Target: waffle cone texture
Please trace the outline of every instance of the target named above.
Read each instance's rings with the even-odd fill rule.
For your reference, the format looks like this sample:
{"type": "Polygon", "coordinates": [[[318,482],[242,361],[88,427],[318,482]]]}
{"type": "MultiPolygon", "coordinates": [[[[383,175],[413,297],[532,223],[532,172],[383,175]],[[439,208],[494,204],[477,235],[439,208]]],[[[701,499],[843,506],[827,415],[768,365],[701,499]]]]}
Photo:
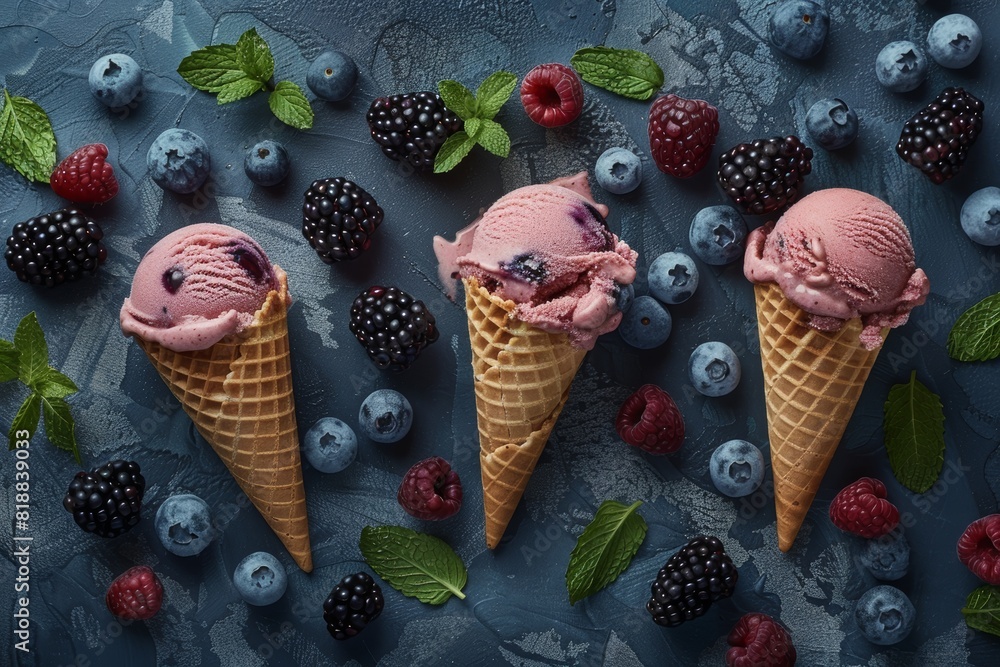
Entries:
{"type": "Polygon", "coordinates": [[[293,394],[287,322],[288,291],[286,274],[275,265],[279,288],[271,291],[249,327],[241,333],[228,336],[206,350],[175,352],[155,343],[136,337],[139,344],[201,434],[211,445],[251,501],[303,571],[310,572],[313,568],[293,394]]]}
{"type": "Polygon", "coordinates": [[[791,548],[854,410],[879,350],[868,350],[858,341],[862,328],[859,319],[849,320],[839,331],[825,332],[808,327],[809,314],[788,300],[776,284],[755,284],[755,295],[775,497],[779,549],[785,553],[791,548]]]}
{"type": "Polygon", "coordinates": [[[487,546],[492,549],[497,546],[507,527],[567,398],[572,381],[587,352],[570,344],[568,335],[549,333],[521,321],[513,314],[517,304],[492,295],[473,278],[466,278],[464,282],[476,397],[487,546]]]}

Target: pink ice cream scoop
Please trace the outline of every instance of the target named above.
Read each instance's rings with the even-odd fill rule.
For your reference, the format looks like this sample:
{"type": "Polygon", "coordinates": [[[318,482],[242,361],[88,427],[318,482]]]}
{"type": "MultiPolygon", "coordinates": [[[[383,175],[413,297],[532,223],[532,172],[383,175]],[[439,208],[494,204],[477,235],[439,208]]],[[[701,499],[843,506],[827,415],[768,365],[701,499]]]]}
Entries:
{"type": "Polygon", "coordinates": [[[611,232],[605,223],[608,207],[594,202],[588,185],[586,171],[574,176],[558,179],[548,184],[525,186],[502,197],[471,225],[459,232],[454,243],[435,236],[434,243],[441,279],[453,298],[455,279],[473,277],[492,294],[516,303],[515,315],[523,321],[544,330],[569,334],[572,344],[590,350],[599,335],[614,330],[622,319],[616,301],[619,290],[634,281],[637,254],[611,232]]]}
{"type": "Polygon", "coordinates": [[[248,327],[270,291],[277,288],[275,269],[261,247],[249,236],[227,225],[204,223],[182,228],[161,239],[143,257],[134,276],[130,295],[125,301],[119,314],[123,333],[157,343],[176,352],[206,349],[230,334],[237,333],[248,327]]]}
{"type": "Polygon", "coordinates": [[[905,323],[912,308],[923,303],[929,292],[929,282],[924,272],[916,267],[911,239],[904,222],[890,206],[876,197],[856,190],[833,188],[812,193],[789,208],[777,223],[753,230],[748,237],[744,266],[745,276],[754,283],[772,282],[777,284],[788,299],[811,315],[810,325],[818,330],[831,331],[839,329],[847,319],[860,318],[863,326],[861,341],[868,350],[882,345],[881,330],[885,327],[896,327],[905,323]]]}

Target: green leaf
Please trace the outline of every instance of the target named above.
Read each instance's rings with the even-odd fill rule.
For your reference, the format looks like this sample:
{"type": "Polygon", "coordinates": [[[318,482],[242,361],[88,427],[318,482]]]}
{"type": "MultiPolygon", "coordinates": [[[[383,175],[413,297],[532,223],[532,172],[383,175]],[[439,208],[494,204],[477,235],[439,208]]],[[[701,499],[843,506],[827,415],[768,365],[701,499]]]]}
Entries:
{"type": "Polygon", "coordinates": [[[579,49],[571,59],[571,64],[585,81],[625,97],[640,100],[647,100],[655,94],[664,83],[663,71],[651,57],[640,51],[599,46],[579,49]]]}
{"type": "Polygon", "coordinates": [[[501,70],[492,74],[482,82],[476,92],[476,99],[478,103],[478,117],[488,120],[493,119],[512,94],[517,84],[517,77],[513,73],[501,70]]]}
{"type": "Polygon", "coordinates": [[[474,117],[464,121],[463,128],[466,134],[471,138],[476,139],[483,126],[485,121],[482,119],[474,117]]]}
{"type": "Polygon", "coordinates": [[[289,81],[281,81],[276,85],[274,90],[269,97],[269,105],[274,115],[280,120],[286,124],[301,130],[312,128],[314,114],[309,102],[298,85],[289,81]]]}
{"type": "Polygon", "coordinates": [[[22,382],[34,390],[38,380],[48,368],[48,350],[44,335],[35,313],[31,312],[22,319],[15,332],[14,339],[14,345],[20,355],[19,376],[22,382]]]}
{"type": "Polygon", "coordinates": [[[1000,637],[1000,587],[988,585],[983,585],[976,589],[968,596],[966,606],[961,611],[969,627],[978,630],[1000,637]]]}
{"type": "Polygon", "coordinates": [[[9,449],[15,449],[16,440],[29,439],[35,434],[40,417],[41,396],[32,392],[22,404],[14,418],[9,431],[9,449]],[[28,431],[28,438],[17,437],[18,431],[28,431]]]}
{"type": "Polygon", "coordinates": [[[20,173],[29,180],[39,182],[48,183],[56,164],[56,139],[49,118],[39,105],[24,97],[11,97],[5,88],[3,96],[3,105],[0,111],[0,160],[20,173]]]}
{"type": "Polygon", "coordinates": [[[36,382],[35,387],[36,392],[45,398],[54,398],[61,399],[80,390],[71,379],[54,368],[49,367],[42,372],[36,382]]]}
{"type": "Polygon", "coordinates": [[[246,79],[247,75],[241,66],[235,45],[227,44],[219,44],[205,47],[193,52],[182,60],[177,70],[184,80],[197,89],[208,92],[218,93],[226,86],[240,80],[246,79]]]}
{"type": "Polygon", "coordinates": [[[254,79],[244,78],[225,85],[218,92],[217,103],[220,105],[243,99],[250,96],[265,87],[263,83],[254,79]]]}
{"type": "Polygon", "coordinates": [[[944,459],[944,417],[943,408],[939,398],[916,379],[916,371],[912,371],[909,383],[895,385],[890,390],[884,408],[884,431],[885,445],[893,472],[899,482],[915,493],[922,493],[930,489],[940,474],[944,459]]]}
{"type": "Polygon", "coordinates": [[[379,576],[406,596],[413,597],[425,603],[436,605],[444,603],[453,595],[465,600],[462,590],[467,581],[467,571],[461,560],[448,544],[437,538],[398,526],[365,527],[361,532],[360,549],[366,561],[379,576]]]}
{"type": "Polygon", "coordinates": [[[13,344],[8,341],[0,339],[0,382],[4,382],[18,378],[19,374],[19,353],[16,349],[13,344]]]}
{"type": "Polygon", "coordinates": [[[58,448],[73,453],[78,463],[81,461],[75,438],[75,432],[74,423],[68,403],[61,398],[47,398],[42,395],[41,400],[47,439],[58,448]]]}
{"type": "Polygon", "coordinates": [[[440,148],[435,158],[434,173],[443,173],[449,171],[459,164],[475,145],[477,141],[471,137],[464,130],[451,135],[440,148]]]}
{"type": "Polygon", "coordinates": [[[438,91],[446,107],[456,114],[460,119],[467,120],[476,117],[479,107],[475,97],[471,91],[458,81],[452,80],[443,80],[438,83],[438,91]]]}
{"type": "Polygon", "coordinates": [[[571,605],[599,591],[612,582],[627,568],[646,536],[647,524],[636,511],[642,503],[638,501],[629,506],[608,499],[602,503],[591,523],[585,528],[571,554],[566,574],[566,581],[571,605]]]}
{"type": "Polygon", "coordinates": [[[511,144],[510,137],[500,124],[492,120],[482,120],[483,126],[475,140],[488,151],[500,157],[505,158],[509,155],[511,144]]]}
{"type": "Polygon", "coordinates": [[[949,333],[948,344],[948,355],[954,359],[961,361],[987,361],[1000,356],[1000,293],[988,297],[973,306],[959,317],[949,333]]]}
{"type": "Polygon", "coordinates": [[[273,76],[275,63],[269,45],[257,32],[255,28],[250,28],[238,39],[236,46],[236,59],[242,70],[251,78],[261,82],[266,82],[273,76]]]}

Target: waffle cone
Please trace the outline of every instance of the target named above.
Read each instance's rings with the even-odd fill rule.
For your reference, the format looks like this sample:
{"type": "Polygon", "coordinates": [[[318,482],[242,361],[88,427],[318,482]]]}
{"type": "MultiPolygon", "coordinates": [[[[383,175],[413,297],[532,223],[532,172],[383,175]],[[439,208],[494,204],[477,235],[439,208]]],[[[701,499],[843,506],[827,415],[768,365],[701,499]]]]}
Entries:
{"type": "Polygon", "coordinates": [[[566,401],[571,383],[587,351],[572,346],[567,335],[545,332],[514,317],[515,304],[492,295],[473,278],[464,279],[476,398],[484,504],[486,543],[491,550],[497,546],[517,506],[555,423],[566,401]]]}
{"type": "Polygon", "coordinates": [[[201,434],[210,444],[301,569],[309,573],[313,569],[292,384],[287,323],[288,290],[285,273],[275,265],[280,289],[271,291],[249,327],[240,334],[230,335],[207,349],[188,352],[175,352],[156,343],[136,337],[139,344],[201,434]]]}
{"type": "Polygon", "coordinates": [[[755,293],[774,486],[779,550],[787,552],[791,547],[850,419],[879,350],[866,350],[859,340],[862,327],[858,319],[849,320],[839,331],[829,332],[819,331],[808,326],[809,314],[788,300],[776,284],[755,284],[755,293]]]}

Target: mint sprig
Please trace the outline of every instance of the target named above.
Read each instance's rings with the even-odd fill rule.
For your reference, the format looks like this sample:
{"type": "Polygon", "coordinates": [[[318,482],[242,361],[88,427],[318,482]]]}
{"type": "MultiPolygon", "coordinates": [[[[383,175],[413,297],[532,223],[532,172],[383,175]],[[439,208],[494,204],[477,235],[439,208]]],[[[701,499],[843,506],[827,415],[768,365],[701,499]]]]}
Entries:
{"type": "Polygon", "coordinates": [[[462,590],[467,581],[467,571],[460,558],[447,543],[435,537],[397,526],[365,526],[361,532],[360,549],[366,561],[379,576],[406,596],[413,597],[427,604],[438,605],[444,603],[453,595],[465,600],[462,590]]]}
{"type": "Polygon", "coordinates": [[[446,107],[464,121],[463,129],[450,136],[440,148],[435,159],[434,173],[443,173],[449,171],[459,164],[477,144],[499,157],[506,158],[509,154],[511,144],[509,136],[502,126],[493,119],[512,94],[517,84],[517,77],[508,71],[498,71],[485,79],[474,93],[458,81],[444,80],[438,83],[439,93],[446,107]]]}
{"type": "Polygon", "coordinates": [[[56,139],[49,118],[41,107],[28,98],[13,96],[4,88],[0,116],[0,160],[20,173],[30,181],[48,183],[56,164],[56,139]]]}
{"type": "Polygon", "coordinates": [[[968,596],[966,604],[961,610],[968,626],[973,629],[1000,636],[1000,587],[989,585],[984,585],[977,588],[968,596]]]}
{"type": "Polygon", "coordinates": [[[973,306],[961,315],[950,330],[948,341],[948,355],[954,359],[961,361],[987,361],[1000,357],[1000,293],[988,297],[973,306]]]}
{"type": "Polygon", "coordinates": [[[647,532],[647,525],[644,520],[635,510],[642,504],[640,500],[628,506],[612,500],[606,500],[601,505],[591,523],[585,528],[571,554],[566,573],[566,581],[571,605],[599,591],[615,580],[628,566],[644,540],[647,532]]]}
{"type": "Polygon", "coordinates": [[[930,489],[938,478],[943,466],[945,445],[943,407],[939,398],[916,379],[916,371],[913,371],[908,383],[894,385],[890,390],[884,409],[884,431],[885,445],[893,472],[899,482],[915,493],[922,493],[930,489]]]}
{"type": "Polygon", "coordinates": [[[627,49],[618,49],[602,46],[579,49],[570,60],[571,64],[584,81],[628,98],[644,101],[649,99],[664,85],[664,75],[662,69],[652,58],[643,52],[627,49]]]}
{"type": "Polygon", "coordinates": [[[282,81],[272,85],[275,63],[269,45],[257,32],[255,28],[251,28],[240,36],[236,44],[222,44],[208,46],[193,52],[182,60],[177,71],[186,81],[198,90],[216,94],[218,104],[222,105],[249,97],[261,90],[270,90],[268,101],[271,111],[281,121],[298,129],[308,129],[312,127],[314,115],[308,100],[298,85],[290,81],[282,81]]]}

